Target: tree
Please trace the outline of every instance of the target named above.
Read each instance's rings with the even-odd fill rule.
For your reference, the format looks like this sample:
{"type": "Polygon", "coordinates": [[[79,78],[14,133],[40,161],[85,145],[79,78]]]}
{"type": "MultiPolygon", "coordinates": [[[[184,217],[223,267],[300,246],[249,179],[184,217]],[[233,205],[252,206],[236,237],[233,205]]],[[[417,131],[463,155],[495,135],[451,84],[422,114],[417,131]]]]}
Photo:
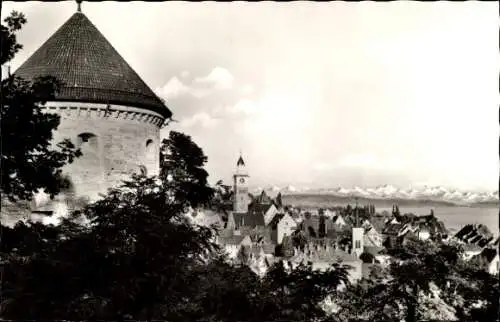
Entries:
{"type": "Polygon", "coordinates": [[[168,139],[163,139],[160,155],[160,168],[161,166],[160,178],[165,182],[175,182],[175,186],[171,186],[172,192],[172,196],[178,200],[183,200],[187,202],[194,208],[201,206],[209,206],[214,194],[214,190],[207,183],[208,173],[203,167],[207,161],[207,157],[203,153],[202,149],[193,142],[190,136],[175,131],[171,131],[168,139]]]}
{"type": "MultiPolygon", "coordinates": [[[[201,204],[197,196],[205,197],[209,188],[204,180],[189,180],[200,174],[201,166],[195,167],[201,163],[192,155],[178,163],[163,162],[171,166],[168,170],[177,175],[165,180],[143,175],[135,175],[120,186],[109,191],[106,197],[80,210],[57,226],[51,238],[39,238],[34,226],[18,226],[6,242],[8,255],[14,255],[12,249],[20,247],[25,230],[32,231],[33,241],[45,247],[25,246],[29,251],[19,256],[4,256],[4,280],[10,281],[4,285],[1,312],[2,316],[11,319],[57,319],[78,320],[97,319],[122,321],[126,319],[179,319],[190,309],[189,299],[194,298],[198,290],[196,284],[191,283],[200,267],[209,262],[219,251],[217,245],[213,244],[214,231],[209,228],[193,225],[183,214],[190,208],[201,204]],[[82,217],[86,218],[91,225],[83,225],[76,220],[82,217]],[[23,307],[28,301],[31,305],[28,310],[23,307]]],[[[179,156],[183,153],[182,146],[176,146],[179,156]]]]}
{"type": "Polygon", "coordinates": [[[230,265],[222,257],[204,266],[199,266],[199,270],[193,275],[192,283],[196,285],[197,289],[196,294],[189,300],[193,305],[183,312],[182,316],[186,317],[186,321],[252,321],[255,315],[256,302],[259,297],[261,283],[257,275],[247,266],[243,266],[235,267],[230,265]]]}
{"type": "Polygon", "coordinates": [[[236,259],[236,262],[240,265],[248,265],[250,261],[250,250],[245,246],[241,246],[238,251],[236,259]]]}
{"type": "Polygon", "coordinates": [[[17,52],[23,48],[23,46],[17,42],[17,33],[27,21],[25,17],[21,12],[14,11],[3,21],[7,24],[6,26],[2,24],[0,29],[2,42],[1,43],[2,49],[0,55],[0,64],[3,65],[8,62],[12,60],[17,52]]]}
{"type": "Polygon", "coordinates": [[[283,207],[282,196],[281,192],[280,191],[276,197],[275,202],[277,208],[280,209],[283,207]]]}
{"type": "Polygon", "coordinates": [[[291,239],[293,247],[293,248],[297,248],[300,250],[304,250],[304,249],[308,242],[307,238],[304,233],[304,232],[300,230],[297,230],[292,233],[291,239]]]}
{"type": "Polygon", "coordinates": [[[233,194],[231,186],[224,184],[222,180],[219,180],[216,184],[214,188],[214,193],[213,198],[211,202],[211,206],[213,210],[226,215],[227,210],[232,208],[232,200],[233,194]]]}
{"type": "Polygon", "coordinates": [[[272,266],[266,275],[263,279],[256,310],[258,321],[312,321],[326,317],[326,313],[320,304],[329,296],[337,297],[337,289],[341,284],[348,285],[348,267],[337,264],[333,264],[328,270],[324,271],[313,270],[312,264],[301,264],[296,267],[292,268],[290,263],[285,267],[284,262],[280,261],[272,266]]]}
{"type": "Polygon", "coordinates": [[[341,297],[344,306],[339,315],[355,318],[360,315],[366,320],[392,320],[404,318],[407,322],[430,318],[447,319],[457,319],[469,321],[479,321],[494,320],[498,312],[498,282],[493,281],[495,278],[485,272],[473,267],[461,257],[461,249],[456,245],[439,242],[423,241],[409,239],[404,247],[399,245],[387,251],[394,258],[387,271],[378,272],[373,280],[364,281],[355,287],[348,288],[345,298],[341,297]],[[484,304],[475,310],[473,304],[481,302],[484,304]],[[384,302],[384,306],[379,305],[384,302]]]}
{"type": "MultiPolygon", "coordinates": [[[[1,82],[2,97],[1,110],[1,139],[2,143],[1,156],[1,192],[12,201],[21,200],[31,200],[34,194],[41,189],[53,197],[63,189],[68,188],[70,184],[69,180],[62,174],[62,168],[66,163],[70,163],[81,154],[68,139],[53,145],[52,143],[53,133],[57,128],[60,122],[60,116],[42,111],[44,104],[53,98],[62,84],[52,76],[39,77],[33,81],[26,81],[14,75],[10,75],[1,82]]],[[[1,26],[2,48],[1,59],[2,65],[11,60],[22,47],[17,41],[16,34],[26,22],[24,15],[15,11],[3,21],[7,24],[1,26]]]]}
{"type": "Polygon", "coordinates": [[[321,216],[320,214],[319,221],[318,236],[319,238],[323,238],[325,237],[327,232],[326,225],[326,217],[322,214],[321,216]]]}

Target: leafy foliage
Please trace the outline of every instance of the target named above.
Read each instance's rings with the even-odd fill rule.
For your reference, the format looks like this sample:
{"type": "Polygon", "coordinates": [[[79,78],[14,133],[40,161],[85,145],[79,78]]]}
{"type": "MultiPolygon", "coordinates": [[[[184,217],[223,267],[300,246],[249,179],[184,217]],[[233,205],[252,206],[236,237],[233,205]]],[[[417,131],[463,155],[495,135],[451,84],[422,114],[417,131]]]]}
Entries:
{"type": "Polygon", "coordinates": [[[13,11],[9,16],[4,19],[5,25],[2,24],[0,28],[1,40],[1,45],[0,64],[3,65],[7,62],[13,59],[16,53],[24,47],[17,42],[17,33],[27,21],[25,15],[17,11],[13,11]]]}
{"type": "Polygon", "coordinates": [[[264,278],[258,304],[259,320],[268,321],[296,321],[313,320],[327,317],[320,304],[328,296],[337,296],[337,288],[341,285],[348,285],[348,268],[338,264],[333,264],[328,270],[324,271],[313,270],[311,263],[305,264],[301,264],[294,268],[289,264],[285,267],[284,262],[280,261],[272,266],[264,278]]]}
{"type": "MultiPolygon", "coordinates": [[[[441,313],[451,307],[458,319],[465,321],[498,321],[499,278],[489,275],[482,268],[460,258],[462,249],[457,245],[428,241],[409,240],[388,249],[394,261],[386,268],[375,265],[370,278],[353,285],[348,282],[348,268],[335,263],[326,271],[315,271],[310,263],[294,267],[281,261],[272,265],[264,277],[260,278],[246,265],[232,266],[214,242],[214,230],[190,223],[183,214],[190,208],[222,204],[230,198],[230,190],[220,182],[214,191],[207,183],[208,174],[203,167],[208,159],[188,135],[172,131],[161,147],[161,170],[159,178],[136,175],[118,187],[111,189],[103,199],[87,205],[56,226],[32,222],[19,223],[12,228],[2,226],[2,242],[0,246],[3,279],[0,313],[3,318],[15,320],[88,320],[251,321],[398,321],[416,321],[429,313],[441,313]],[[329,316],[320,304],[328,298],[332,298],[339,308],[335,314],[329,316]],[[429,301],[437,288],[441,303],[429,301]],[[339,286],[347,287],[339,292],[339,286]]],[[[29,83],[13,76],[2,83],[2,191],[10,197],[27,199],[40,187],[55,195],[64,186],[60,168],[79,154],[68,142],[59,144],[59,152],[50,148],[52,133],[59,123],[58,116],[40,113],[43,103],[52,98],[59,85],[53,78],[48,77],[29,83]]],[[[26,21],[22,14],[13,13],[2,27],[2,63],[11,59],[22,46],[17,44],[15,34],[26,21]]],[[[297,231],[283,241],[283,253],[293,253],[293,247],[303,248],[308,241],[302,231],[297,231]]]]}
{"type": "Polygon", "coordinates": [[[191,206],[195,208],[199,206],[208,206],[214,194],[213,188],[209,187],[207,182],[208,174],[203,167],[207,160],[201,148],[194,143],[190,136],[175,131],[171,131],[168,139],[164,139],[161,149],[160,166],[161,167],[160,178],[165,182],[175,182],[175,186],[171,187],[174,199],[189,201],[191,206]]]}
{"type": "MultiPolygon", "coordinates": [[[[61,118],[57,115],[42,112],[43,105],[49,100],[53,99],[61,84],[54,78],[50,76],[41,77],[31,82],[26,81],[12,74],[1,82],[2,101],[0,113],[2,147],[1,152],[1,192],[12,201],[19,199],[31,200],[34,193],[41,189],[53,197],[63,189],[69,188],[70,182],[62,175],[62,168],[66,163],[70,163],[81,154],[68,139],[52,146],[53,131],[57,129],[61,118]]],[[[16,40],[16,32],[20,30],[26,20],[23,14],[14,11],[10,16],[5,19],[7,26],[2,25],[1,29],[2,45],[2,64],[11,60],[22,47],[16,40]]]]}

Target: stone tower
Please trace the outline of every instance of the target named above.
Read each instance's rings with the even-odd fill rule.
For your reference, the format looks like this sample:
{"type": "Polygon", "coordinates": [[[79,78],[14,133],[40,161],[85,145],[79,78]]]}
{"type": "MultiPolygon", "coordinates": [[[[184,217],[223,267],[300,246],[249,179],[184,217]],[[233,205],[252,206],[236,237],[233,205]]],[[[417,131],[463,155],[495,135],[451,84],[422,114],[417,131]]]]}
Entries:
{"type": "Polygon", "coordinates": [[[363,253],[364,249],[364,228],[362,227],[361,226],[359,221],[357,200],[356,199],[355,218],[355,222],[352,229],[352,253],[356,255],[359,258],[362,253],[363,253]]]}
{"type": "Polygon", "coordinates": [[[84,154],[72,164],[65,166],[64,171],[70,177],[74,187],[72,198],[84,196],[91,200],[96,200],[100,194],[115,186],[134,172],[146,170],[149,175],[159,174],[159,157],[160,129],[172,113],[119,54],[87,17],[81,12],[79,3],[78,9],[54,34],[19,67],[15,74],[29,81],[36,77],[48,75],[56,77],[64,84],[53,101],[45,103],[45,111],[61,115],[61,122],[54,136],[54,143],[68,137],[84,154]]]}
{"type": "Polygon", "coordinates": [[[240,213],[247,213],[248,211],[249,200],[248,191],[248,184],[247,180],[249,176],[245,168],[245,163],[241,155],[240,156],[237,162],[236,172],[233,176],[234,187],[233,208],[233,212],[240,213]]]}

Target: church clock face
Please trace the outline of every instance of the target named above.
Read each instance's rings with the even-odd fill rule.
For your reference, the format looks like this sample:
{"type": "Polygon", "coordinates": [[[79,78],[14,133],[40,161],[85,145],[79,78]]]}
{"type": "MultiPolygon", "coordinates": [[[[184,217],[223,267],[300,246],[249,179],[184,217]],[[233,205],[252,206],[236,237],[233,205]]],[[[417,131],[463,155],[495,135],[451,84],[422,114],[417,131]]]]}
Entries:
{"type": "Polygon", "coordinates": [[[244,182],[245,184],[245,179],[244,178],[240,178],[239,182],[243,184],[244,182]]]}

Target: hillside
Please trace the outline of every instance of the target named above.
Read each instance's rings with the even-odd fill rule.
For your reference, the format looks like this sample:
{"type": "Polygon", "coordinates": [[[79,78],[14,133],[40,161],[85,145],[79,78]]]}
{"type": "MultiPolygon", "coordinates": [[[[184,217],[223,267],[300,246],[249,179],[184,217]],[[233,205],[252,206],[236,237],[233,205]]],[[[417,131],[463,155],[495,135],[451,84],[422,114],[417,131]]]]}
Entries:
{"type": "Polygon", "coordinates": [[[398,204],[402,206],[438,206],[442,207],[451,206],[492,207],[496,207],[500,206],[498,195],[498,191],[491,192],[463,191],[438,186],[402,189],[389,185],[384,185],[372,188],[363,188],[359,187],[349,188],[340,187],[336,188],[310,189],[306,188],[298,188],[291,186],[281,188],[276,186],[264,188],[257,188],[253,191],[264,191],[271,196],[281,193],[283,196],[283,202],[291,204],[303,203],[310,204],[322,204],[329,205],[334,204],[353,203],[356,196],[361,203],[370,203],[380,207],[392,206],[394,204],[398,204]]]}
{"type": "MultiPolygon", "coordinates": [[[[283,195],[282,200],[285,205],[306,206],[311,206],[326,207],[335,205],[350,204],[354,204],[354,198],[350,196],[340,196],[325,194],[290,194],[286,195],[283,195]]],[[[410,199],[400,199],[396,198],[386,199],[380,199],[359,197],[357,201],[361,204],[373,204],[377,207],[383,208],[390,207],[394,204],[397,204],[402,207],[412,207],[423,206],[438,207],[455,206],[455,204],[450,202],[441,201],[410,199]]]]}

